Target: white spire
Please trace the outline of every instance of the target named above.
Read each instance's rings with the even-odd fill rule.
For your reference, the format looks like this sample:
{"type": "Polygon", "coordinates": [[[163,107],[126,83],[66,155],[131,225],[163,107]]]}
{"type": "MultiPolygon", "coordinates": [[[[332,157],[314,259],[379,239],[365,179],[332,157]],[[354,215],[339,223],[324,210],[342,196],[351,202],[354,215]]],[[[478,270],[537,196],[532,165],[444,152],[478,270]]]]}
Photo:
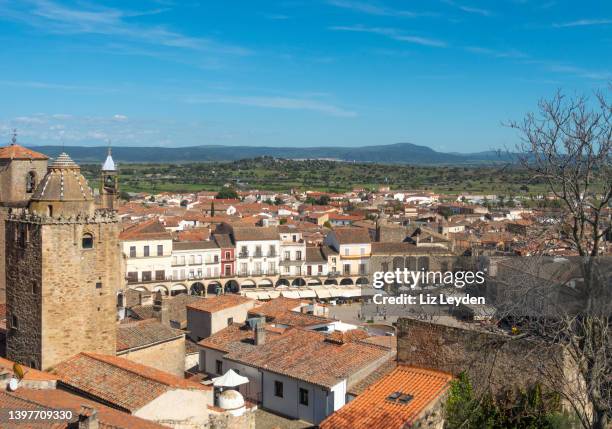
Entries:
{"type": "Polygon", "coordinates": [[[116,169],[114,161],[111,154],[111,149],[109,146],[107,158],[102,166],[102,171],[115,171],[116,169]]]}

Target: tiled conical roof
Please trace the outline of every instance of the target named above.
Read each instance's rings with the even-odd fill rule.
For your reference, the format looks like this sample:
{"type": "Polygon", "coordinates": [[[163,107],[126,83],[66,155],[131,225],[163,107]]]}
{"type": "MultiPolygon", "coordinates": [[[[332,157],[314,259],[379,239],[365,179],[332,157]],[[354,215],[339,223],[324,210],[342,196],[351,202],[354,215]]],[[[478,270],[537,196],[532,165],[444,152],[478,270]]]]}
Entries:
{"type": "Polygon", "coordinates": [[[48,167],[48,171],[36,189],[32,197],[32,201],[93,201],[93,194],[86,180],[80,172],[80,167],[65,153],[61,153],[48,167]]]}
{"type": "Polygon", "coordinates": [[[63,152],[49,165],[49,168],[79,168],[79,167],[70,157],[67,153],[63,152]]]}

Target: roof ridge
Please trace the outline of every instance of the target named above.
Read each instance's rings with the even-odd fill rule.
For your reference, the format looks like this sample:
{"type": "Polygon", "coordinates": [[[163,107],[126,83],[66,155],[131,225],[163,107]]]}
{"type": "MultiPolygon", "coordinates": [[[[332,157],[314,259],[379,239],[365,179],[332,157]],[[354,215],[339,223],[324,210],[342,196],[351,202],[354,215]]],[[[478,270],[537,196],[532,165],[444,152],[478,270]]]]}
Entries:
{"type": "Polygon", "coordinates": [[[152,381],[156,383],[164,385],[168,387],[177,388],[177,386],[165,381],[163,381],[141,373],[132,368],[127,368],[123,366],[114,365],[116,364],[112,360],[113,358],[118,359],[124,360],[130,365],[138,365],[146,367],[150,371],[163,374],[171,377],[175,377],[173,375],[149,366],[142,365],[124,358],[108,355],[109,356],[88,352],[82,352],[82,354],[100,362],[103,362],[114,366],[144,379],[152,381]]]}

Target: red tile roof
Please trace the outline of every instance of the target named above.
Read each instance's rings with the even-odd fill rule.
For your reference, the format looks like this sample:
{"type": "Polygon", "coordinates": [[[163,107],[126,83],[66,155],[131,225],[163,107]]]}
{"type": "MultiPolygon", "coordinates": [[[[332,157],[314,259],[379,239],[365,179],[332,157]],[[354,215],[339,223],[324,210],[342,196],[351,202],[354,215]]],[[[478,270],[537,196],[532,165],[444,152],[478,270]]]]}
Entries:
{"type": "Polygon", "coordinates": [[[164,229],[164,227],[157,218],[154,218],[128,227],[122,231],[119,235],[120,240],[128,241],[135,240],[172,240],[172,234],[164,229]]]}
{"type": "Polygon", "coordinates": [[[26,148],[17,144],[11,144],[11,145],[0,148],[0,159],[6,159],[31,160],[47,160],[50,158],[43,154],[26,148]]]}
{"type": "Polygon", "coordinates": [[[372,241],[369,233],[367,229],[363,228],[345,227],[347,228],[340,228],[334,229],[332,233],[335,234],[339,244],[356,244],[371,243],[372,241]]]}
{"type": "Polygon", "coordinates": [[[255,303],[255,300],[240,295],[232,294],[208,297],[187,305],[187,309],[198,311],[211,313],[250,302],[255,303]]]}
{"type": "MultiPolygon", "coordinates": [[[[24,372],[23,380],[30,381],[54,381],[58,379],[58,377],[46,372],[27,367],[22,365],[24,372]]],[[[13,375],[14,375],[13,369],[15,362],[0,357],[0,369],[8,371],[13,375]]]]}
{"type": "Polygon", "coordinates": [[[257,346],[246,352],[241,351],[231,352],[226,355],[226,359],[271,372],[280,374],[327,388],[331,388],[351,375],[367,367],[377,361],[390,357],[393,353],[390,349],[357,341],[341,344],[331,341],[327,341],[327,336],[323,333],[296,328],[290,328],[285,333],[274,340],[257,346]]]}
{"type": "MultiPolygon", "coordinates": [[[[221,330],[209,337],[198,342],[200,346],[220,351],[225,353],[242,351],[245,352],[255,347],[254,342],[254,332],[246,325],[233,324],[221,330]]],[[[266,334],[266,341],[271,341],[280,336],[285,330],[269,326],[265,326],[266,334]]]]}
{"type": "Polygon", "coordinates": [[[179,389],[198,390],[207,390],[211,388],[202,385],[147,366],[142,365],[120,357],[83,352],[68,359],[55,366],[52,372],[60,377],[60,381],[71,388],[127,411],[134,412],[168,391],[179,389]]]}
{"type": "Polygon", "coordinates": [[[175,329],[161,323],[156,319],[147,319],[145,320],[117,325],[117,351],[120,352],[135,348],[142,347],[149,345],[179,339],[185,335],[182,331],[175,329]]]}
{"type": "Polygon", "coordinates": [[[445,393],[452,379],[451,375],[442,372],[406,366],[398,366],[394,371],[370,387],[362,394],[323,421],[320,425],[320,429],[399,429],[410,426],[417,420],[424,411],[445,393]],[[411,400],[405,404],[387,399],[393,392],[400,392],[414,396],[411,400]]]}
{"type": "MultiPolygon", "coordinates": [[[[80,409],[84,405],[94,408],[97,412],[100,429],[167,429],[168,427],[129,414],[106,406],[62,390],[57,389],[52,391],[46,390],[22,389],[12,392],[0,392],[0,408],[7,409],[32,410],[34,411],[43,409],[52,410],[71,410],[74,418],[69,422],[76,422],[78,418],[80,409]]],[[[37,421],[35,425],[30,426],[23,424],[17,425],[21,429],[37,429],[50,428],[55,429],[73,427],[67,422],[60,422],[56,421],[45,424],[37,421]]]]}

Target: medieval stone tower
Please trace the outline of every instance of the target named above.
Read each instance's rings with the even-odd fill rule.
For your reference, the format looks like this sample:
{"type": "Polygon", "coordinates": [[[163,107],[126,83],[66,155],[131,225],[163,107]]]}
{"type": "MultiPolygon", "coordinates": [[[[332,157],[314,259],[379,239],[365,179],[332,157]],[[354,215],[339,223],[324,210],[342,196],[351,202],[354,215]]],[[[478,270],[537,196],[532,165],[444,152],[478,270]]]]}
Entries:
{"type": "Polygon", "coordinates": [[[16,213],[26,207],[38,184],[46,172],[47,168],[48,157],[42,154],[23,147],[17,144],[16,134],[14,134],[10,145],[0,148],[0,272],[0,303],[5,303],[6,278],[4,253],[5,245],[5,230],[4,225],[9,212],[16,213]]]}
{"type": "Polygon", "coordinates": [[[9,215],[6,224],[7,336],[7,358],[33,367],[46,369],[83,350],[114,355],[116,351],[116,295],[121,283],[121,254],[118,240],[119,224],[114,213],[106,210],[96,211],[91,190],[76,164],[67,154],[63,153],[49,165],[46,174],[35,189],[26,211],[9,215]]]}
{"type": "Polygon", "coordinates": [[[118,197],[119,189],[117,170],[111,153],[111,149],[109,148],[107,157],[101,169],[100,192],[100,206],[105,209],[114,210],[116,201],[118,197]]]}

